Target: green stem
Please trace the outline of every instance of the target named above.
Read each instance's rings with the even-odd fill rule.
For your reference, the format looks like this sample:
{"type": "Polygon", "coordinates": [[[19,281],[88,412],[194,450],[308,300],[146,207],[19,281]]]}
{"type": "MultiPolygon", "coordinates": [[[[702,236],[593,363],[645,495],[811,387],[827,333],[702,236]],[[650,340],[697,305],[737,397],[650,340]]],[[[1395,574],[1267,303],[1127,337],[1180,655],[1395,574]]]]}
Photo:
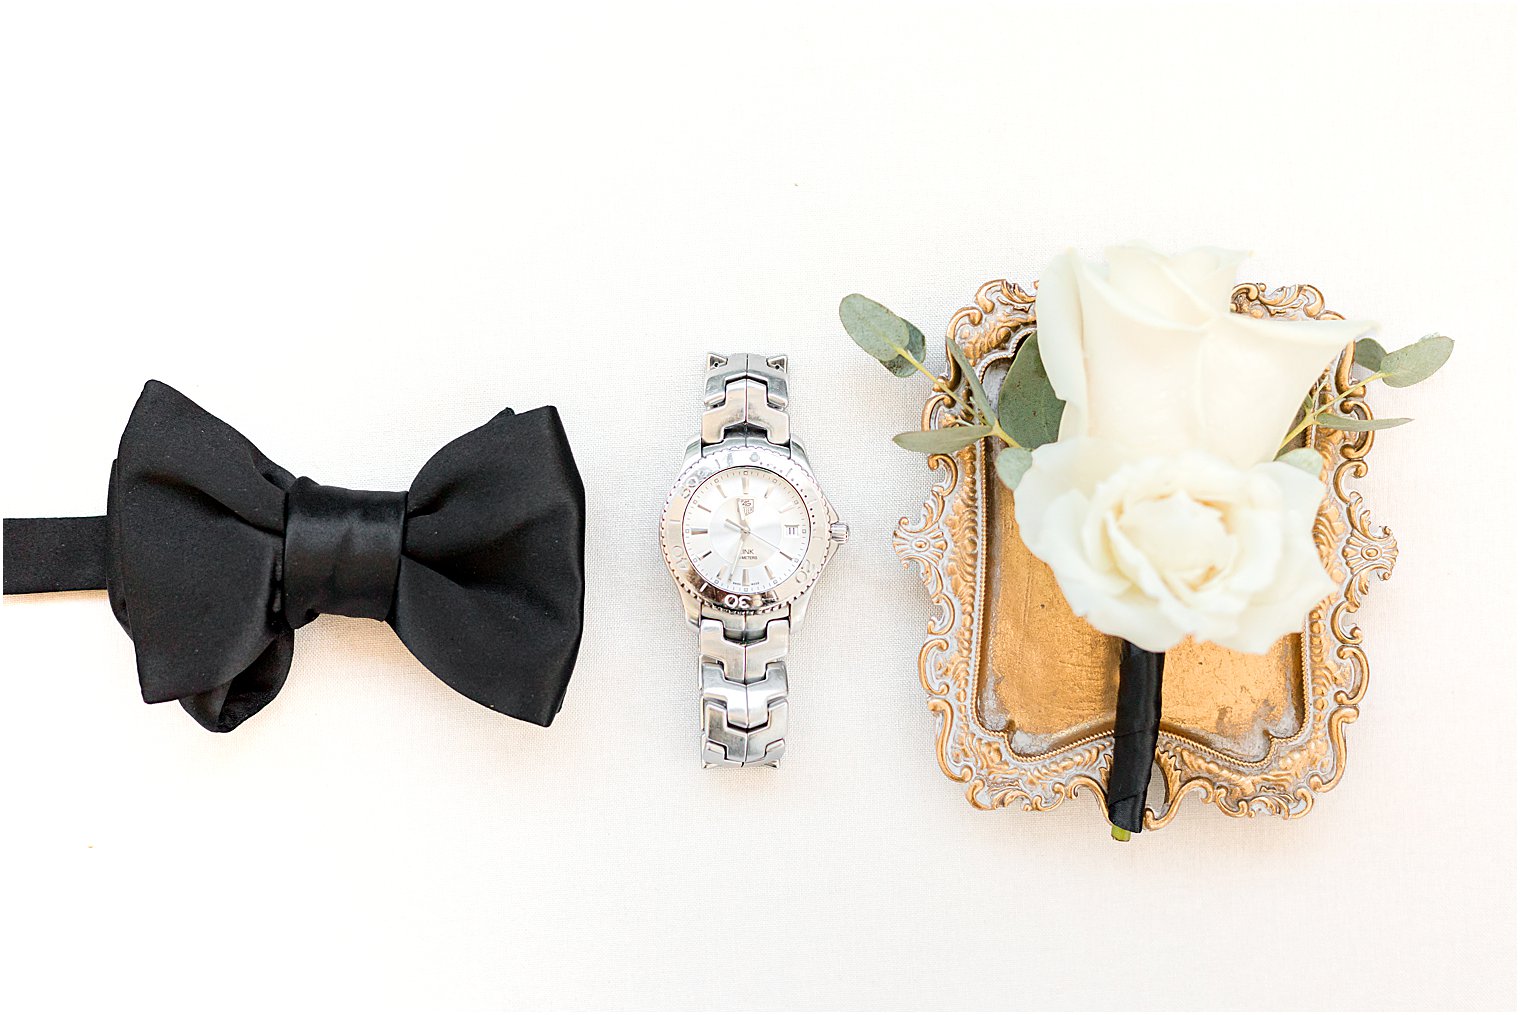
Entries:
{"type": "MultiPolygon", "coordinates": [[[[962,399],[954,389],[940,386],[943,379],[930,371],[909,352],[905,349],[899,349],[899,354],[936,386],[936,390],[944,390],[958,407],[974,418],[980,418],[980,412],[970,403],[962,399]]],[[[984,421],[992,427],[992,436],[997,437],[1010,447],[1017,447],[1021,446],[1006,433],[995,418],[984,421]]]]}
{"type": "Polygon", "coordinates": [[[1305,413],[1304,417],[1287,435],[1279,446],[1279,452],[1286,448],[1311,425],[1315,423],[1319,414],[1330,410],[1342,400],[1368,384],[1385,376],[1383,372],[1376,372],[1361,380],[1353,383],[1346,391],[1334,395],[1324,404],[1313,407],[1305,413]]]}
{"type": "MultiPolygon", "coordinates": [[[[899,354],[911,364],[915,369],[926,377],[939,389],[942,379],[930,371],[909,352],[905,349],[898,349],[899,354]]],[[[942,390],[949,394],[954,402],[963,409],[970,408],[959,397],[953,389],[946,388],[942,390]]]]}
{"type": "Polygon", "coordinates": [[[1279,453],[1291,445],[1293,441],[1313,423],[1321,408],[1315,407],[1307,411],[1300,423],[1290,430],[1279,446],[1279,453]]]}
{"type": "Polygon", "coordinates": [[[992,436],[999,437],[1008,447],[1022,447],[1018,443],[1005,432],[997,421],[993,419],[992,423],[993,431],[992,436]]]}

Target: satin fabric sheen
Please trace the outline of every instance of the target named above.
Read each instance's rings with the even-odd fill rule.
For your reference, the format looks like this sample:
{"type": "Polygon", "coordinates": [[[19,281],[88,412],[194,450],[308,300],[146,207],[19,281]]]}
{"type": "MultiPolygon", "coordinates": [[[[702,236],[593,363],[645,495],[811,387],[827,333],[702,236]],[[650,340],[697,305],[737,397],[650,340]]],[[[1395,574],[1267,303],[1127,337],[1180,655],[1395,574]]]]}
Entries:
{"type": "Polygon", "coordinates": [[[291,665],[295,629],[324,612],[386,620],[417,659],[454,690],[500,713],[548,727],[562,704],[583,632],[585,492],[557,411],[549,406],[516,415],[510,408],[445,446],[425,464],[406,493],[345,490],[298,478],[267,458],[243,435],[168,385],[150,380],[133,409],[112,468],[104,528],[94,519],[7,519],[5,593],[99,587],[102,572],[113,611],[134,642],[142,698],[149,703],[177,700],[206,729],[226,733],[257,713],[279,693],[291,665]]]}
{"type": "Polygon", "coordinates": [[[1147,790],[1151,777],[1159,734],[1165,654],[1142,649],[1126,641],[1123,646],[1120,663],[1114,734],[1114,756],[1108,779],[1107,808],[1111,823],[1132,833],[1142,832],[1147,790]]]}

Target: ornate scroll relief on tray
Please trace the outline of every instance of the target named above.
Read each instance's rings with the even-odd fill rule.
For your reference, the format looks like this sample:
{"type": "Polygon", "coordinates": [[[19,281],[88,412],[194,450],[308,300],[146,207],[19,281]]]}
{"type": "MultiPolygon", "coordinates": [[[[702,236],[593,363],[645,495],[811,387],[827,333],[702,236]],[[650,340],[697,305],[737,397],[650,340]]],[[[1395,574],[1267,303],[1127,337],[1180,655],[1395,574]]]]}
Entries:
{"type": "MultiPolygon", "coordinates": [[[[916,523],[902,518],[893,540],[902,562],[918,566],[934,607],[919,657],[919,675],[938,723],[937,758],[946,775],[965,784],[968,802],[984,810],[1017,803],[1027,810],[1048,810],[1086,788],[1102,808],[1111,750],[1120,643],[1073,615],[1047,566],[1025,549],[1013,518],[1013,494],[991,475],[998,444],[988,438],[951,456],[931,455],[929,466],[940,473],[916,523]]],[[[1303,438],[1328,461],[1328,492],[1314,525],[1316,544],[1339,590],[1309,613],[1302,632],[1285,637],[1260,657],[1187,641],[1168,654],[1162,725],[1156,759],[1165,796],[1158,806],[1154,787],[1144,823],[1151,830],[1171,822],[1182,799],[1194,792],[1234,817],[1270,813],[1292,818],[1308,812],[1317,793],[1334,787],[1346,764],[1345,726],[1355,719],[1370,674],[1354,617],[1374,575],[1386,580],[1396,560],[1396,542],[1387,528],[1376,525],[1350,481],[1365,475],[1374,435],[1310,427],[1303,438]]],[[[1020,342],[1034,330],[1034,294],[1001,279],[980,287],[974,305],[956,313],[947,340],[959,343],[989,390],[995,391],[1020,342]]],[[[1232,293],[1235,312],[1292,319],[1337,318],[1314,287],[1241,284],[1232,293]]],[[[1352,384],[1350,351],[1318,382],[1335,388],[1342,414],[1370,418],[1362,389],[1352,384]]],[[[945,426],[954,405],[938,393],[924,408],[924,428],[945,426]]]]}

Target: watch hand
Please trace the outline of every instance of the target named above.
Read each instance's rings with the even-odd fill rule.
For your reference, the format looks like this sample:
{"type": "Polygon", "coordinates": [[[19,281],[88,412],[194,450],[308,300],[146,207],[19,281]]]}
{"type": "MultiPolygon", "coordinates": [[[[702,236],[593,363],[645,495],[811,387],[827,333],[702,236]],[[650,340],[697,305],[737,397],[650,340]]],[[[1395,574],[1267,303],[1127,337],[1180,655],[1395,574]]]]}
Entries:
{"type": "Polygon", "coordinates": [[[746,536],[752,536],[764,540],[753,532],[747,523],[742,522],[736,523],[731,519],[725,519],[725,524],[729,527],[737,531],[746,536]]]}
{"type": "Polygon", "coordinates": [[[749,535],[765,544],[780,553],[780,547],[756,533],[750,532],[745,533],[749,535]]]}

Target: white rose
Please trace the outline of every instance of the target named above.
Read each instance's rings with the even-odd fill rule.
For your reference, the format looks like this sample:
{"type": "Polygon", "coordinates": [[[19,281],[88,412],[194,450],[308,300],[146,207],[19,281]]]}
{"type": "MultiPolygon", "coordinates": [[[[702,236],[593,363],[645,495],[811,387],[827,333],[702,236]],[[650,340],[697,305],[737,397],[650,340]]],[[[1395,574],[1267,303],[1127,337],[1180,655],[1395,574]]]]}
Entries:
{"type": "Polygon", "coordinates": [[[1291,465],[1268,461],[1244,470],[1204,450],[1147,457],[1118,442],[1083,437],[1048,444],[1034,451],[1034,463],[1017,487],[1014,512],[1026,545],[1053,570],[1073,611],[1097,628],[1152,651],[1164,651],[1188,636],[1245,652],[1263,653],[1283,634],[1300,628],[1306,613],[1335,586],[1323,569],[1311,532],[1325,490],[1322,481],[1291,465]]]}
{"type": "Polygon", "coordinates": [[[1349,343],[1374,329],[1372,322],[1266,320],[1232,312],[1230,298],[1243,253],[1202,247],[1170,258],[1140,245],[1108,248],[1108,268],[1086,264],[1071,250],[1057,257],[1039,280],[1036,309],[1040,354],[1056,394],[1066,402],[1060,437],[1090,436],[1119,440],[1150,454],[1205,449],[1244,468],[1273,459],[1306,394],[1331,360],[1349,343]]]}
{"type": "Polygon", "coordinates": [[[1071,250],[1055,259],[1039,282],[1036,311],[1040,353],[1054,390],[1066,403],[1058,442],[1037,449],[1015,497],[1015,517],[1029,550],[1050,565],[1072,609],[1100,630],[1158,652],[1190,636],[1242,651],[1263,652],[1281,635],[1300,628],[1306,612],[1334,588],[1313,545],[1312,524],[1324,493],[1322,480],[1272,460],[1312,384],[1341,349],[1374,327],[1369,322],[1268,320],[1232,313],[1229,300],[1242,254],[1203,248],[1168,258],[1142,246],[1109,248],[1107,269],[1082,262],[1071,250]]]}

